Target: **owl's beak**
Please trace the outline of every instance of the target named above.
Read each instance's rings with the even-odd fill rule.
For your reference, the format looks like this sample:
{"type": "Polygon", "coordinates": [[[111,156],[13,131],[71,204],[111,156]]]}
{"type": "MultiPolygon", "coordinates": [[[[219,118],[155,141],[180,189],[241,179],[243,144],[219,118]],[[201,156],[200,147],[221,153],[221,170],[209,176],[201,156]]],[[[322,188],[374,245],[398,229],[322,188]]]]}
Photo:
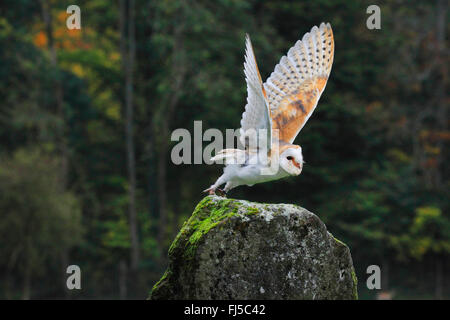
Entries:
{"type": "Polygon", "coordinates": [[[296,167],[301,170],[302,168],[302,164],[299,164],[299,163],[294,160],[296,159],[292,159],[292,161],[295,167],[296,167]]]}

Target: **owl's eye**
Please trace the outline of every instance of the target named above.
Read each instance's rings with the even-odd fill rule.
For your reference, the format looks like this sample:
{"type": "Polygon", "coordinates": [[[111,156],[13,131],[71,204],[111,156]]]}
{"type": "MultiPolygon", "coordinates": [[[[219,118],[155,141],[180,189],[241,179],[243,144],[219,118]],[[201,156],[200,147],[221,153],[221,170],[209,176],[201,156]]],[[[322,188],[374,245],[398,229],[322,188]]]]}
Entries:
{"type": "Polygon", "coordinates": [[[288,156],[287,159],[288,160],[292,160],[294,158],[292,156],[288,156]]]}

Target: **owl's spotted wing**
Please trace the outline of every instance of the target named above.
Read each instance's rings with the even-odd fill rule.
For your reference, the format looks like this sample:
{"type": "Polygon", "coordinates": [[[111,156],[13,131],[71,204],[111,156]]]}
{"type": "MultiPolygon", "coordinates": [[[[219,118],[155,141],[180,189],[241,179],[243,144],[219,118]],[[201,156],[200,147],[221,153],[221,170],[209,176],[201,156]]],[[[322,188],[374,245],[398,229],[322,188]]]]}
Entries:
{"type": "Polygon", "coordinates": [[[322,23],[319,28],[315,26],[307,33],[288,51],[287,55],[282,57],[279,63],[264,85],[269,103],[272,121],[272,127],[279,130],[279,138],[285,142],[292,143],[299,132],[303,127],[313,112],[326,85],[331,70],[334,54],[334,44],[333,33],[330,24],[326,24],[322,23]]]}
{"type": "Polygon", "coordinates": [[[244,70],[247,86],[247,104],[241,120],[240,139],[241,143],[249,149],[255,149],[263,144],[266,146],[267,151],[269,151],[271,146],[271,141],[272,125],[268,103],[267,99],[258,68],[249,36],[247,34],[246,39],[246,50],[244,66],[244,70]]]}

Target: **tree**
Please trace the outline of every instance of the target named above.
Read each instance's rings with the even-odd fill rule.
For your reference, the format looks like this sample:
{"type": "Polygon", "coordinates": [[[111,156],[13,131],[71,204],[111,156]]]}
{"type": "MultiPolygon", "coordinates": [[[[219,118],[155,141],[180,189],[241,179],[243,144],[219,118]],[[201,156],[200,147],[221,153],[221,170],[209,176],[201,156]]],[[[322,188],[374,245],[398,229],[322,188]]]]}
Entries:
{"type": "Polygon", "coordinates": [[[49,265],[57,263],[61,255],[66,252],[79,242],[82,235],[81,216],[80,205],[73,193],[65,191],[61,188],[60,173],[61,168],[60,161],[38,150],[17,150],[11,158],[3,156],[0,167],[0,209],[2,213],[0,228],[2,247],[0,254],[1,268],[6,271],[4,291],[10,295],[14,295],[12,279],[22,284],[22,299],[28,299],[32,297],[33,281],[48,274],[45,274],[50,271],[49,265]]]}
{"type": "MultiPolygon", "coordinates": [[[[134,109],[133,102],[133,97],[134,93],[133,86],[133,77],[135,54],[135,5],[134,0],[125,1],[121,0],[120,5],[120,19],[121,49],[123,68],[125,76],[125,126],[126,144],[127,162],[129,197],[129,222],[131,241],[131,261],[130,266],[133,273],[137,276],[139,262],[139,249],[138,230],[136,212],[136,178],[133,123],[133,113],[134,109]]],[[[137,277],[132,279],[137,282],[137,277]]]]}

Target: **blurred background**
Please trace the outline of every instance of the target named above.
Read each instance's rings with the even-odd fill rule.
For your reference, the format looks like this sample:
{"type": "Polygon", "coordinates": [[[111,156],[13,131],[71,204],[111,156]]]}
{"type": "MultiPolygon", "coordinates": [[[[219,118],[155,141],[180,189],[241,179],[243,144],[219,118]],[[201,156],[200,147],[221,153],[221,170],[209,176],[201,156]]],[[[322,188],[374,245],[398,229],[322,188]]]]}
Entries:
{"type": "Polygon", "coordinates": [[[302,176],[232,190],[228,197],[275,203],[296,203],[315,213],[325,222],[330,232],[350,247],[359,282],[360,299],[450,299],[449,267],[450,239],[449,200],[449,96],[448,1],[351,1],[347,0],[275,1],[199,0],[195,1],[101,0],[2,0],[0,4],[0,299],[144,299],[167,265],[167,248],[202,196],[202,192],[223,172],[220,165],[172,165],[170,133],[178,127],[193,131],[193,120],[203,120],[203,128],[238,128],[247,97],[243,70],[245,33],[250,33],[263,80],[267,78],[283,54],[314,25],[330,21],[334,31],[336,49],[332,73],[315,113],[295,141],[302,146],[306,162],[302,176]],[[73,264],[81,267],[81,290],[66,290],[66,267],[73,264]],[[368,290],[366,268],[373,264],[381,266],[382,290],[368,290]],[[81,30],[68,30],[66,8],[74,3],[81,8],[81,30]],[[381,8],[381,30],[368,30],[366,8],[373,3],[381,8]]]}

